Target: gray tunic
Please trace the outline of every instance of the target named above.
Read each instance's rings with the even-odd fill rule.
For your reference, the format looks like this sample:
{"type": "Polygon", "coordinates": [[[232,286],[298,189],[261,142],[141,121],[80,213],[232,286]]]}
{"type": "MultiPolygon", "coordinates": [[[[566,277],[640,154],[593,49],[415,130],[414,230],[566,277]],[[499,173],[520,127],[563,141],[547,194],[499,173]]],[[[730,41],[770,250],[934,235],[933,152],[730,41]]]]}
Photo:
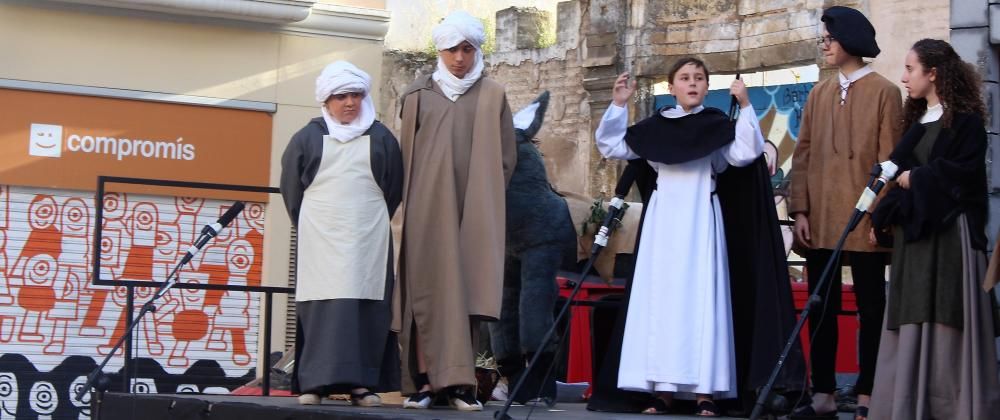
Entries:
{"type": "MultiPolygon", "coordinates": [[[[390,240],[386,261],[385,287],[381,299],[332,299],[301,301],[296,304],[297,323],[295,357],[292,385],[293,392],[307,392],[320,394],[345,393],[356,387],[366,387],[378,393],[399,390],[399,355],[396,334],[391,331],[393,280],[393,252],[390,240]]],[[[304,197],[310,193],[309,188],[323,164],[323,136],[329,134],[323,118],[315,118],[293,136],[282,157],[281,191],[286,207],[293,222],[297,227],[304,197]]],[[[390,218],[400,203],[402,187],[402,161],[398,142],[385,126],[376,121],[365,134],[370,137],[370,161],[373,180],[381,189],[390,218]]]]}

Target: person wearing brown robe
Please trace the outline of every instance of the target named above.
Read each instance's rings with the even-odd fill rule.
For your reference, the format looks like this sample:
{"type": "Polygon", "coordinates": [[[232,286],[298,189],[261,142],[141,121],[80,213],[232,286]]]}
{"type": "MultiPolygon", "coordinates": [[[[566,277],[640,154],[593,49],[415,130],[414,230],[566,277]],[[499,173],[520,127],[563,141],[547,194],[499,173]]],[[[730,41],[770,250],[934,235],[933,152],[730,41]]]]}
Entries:
{"type": "Polygon", "coordinates": [[[417,78],[403,93],[401,143],[404,165],[401,248],[394,329],[399,330],[402,349],[402,384],[406,408],[428,408],[436,392],[446,391],[450,405],[460,410],[478,411],[483,408],[469,388],[476,384],[474,344],[481,320],[498,320],[501,306],[505,241],[505,189],[516,165],[516,144],[512,116],[503,86],[480,75],[483,67],[480,46],[485,36],[480,21],[462,12],[456,12],[435,29],[434,36],[440,55],[437,73],[417,78]]]}
{"type": "MultiPolygon", "coordinates": [[[[898,87],[865,64],[862,57],[876,57],[880,52],[875,41],[875,30],[865,16],[855,9],[837,6],[826,9],[821,19],[826,27],[820,42],[827,64],[838,67],[838,74],[816,84],[809,95],[803,115],[790,176],[789,214],[795,218],[795,237],[798,251],[805,255],[810,293],[814,290],[850,217],[858,195],[865,187],[875,164],[887,160],[900,134],[901,94],[898,87]]],[[[865,218],[856,230],[847,237],[843,249],[843,255],[852,268],[853,287],[857,302],[859,321],[858,355],[859,373],[855,387],[861,408],[865,408],[871,393],[885,302],[885,271],[887,250],[868,243],[869,218],[865,218]]],[[[836,418],[837,407],[833,395],[837,388],[835,369],[838,334],[837,316],[841,308],[841,271],[838,263],[820,295],[826,301],[809,316],[809,332],[815,337],[810,348],[813,402],[795,412],[792,419],[819,419],[836,418]]]]}

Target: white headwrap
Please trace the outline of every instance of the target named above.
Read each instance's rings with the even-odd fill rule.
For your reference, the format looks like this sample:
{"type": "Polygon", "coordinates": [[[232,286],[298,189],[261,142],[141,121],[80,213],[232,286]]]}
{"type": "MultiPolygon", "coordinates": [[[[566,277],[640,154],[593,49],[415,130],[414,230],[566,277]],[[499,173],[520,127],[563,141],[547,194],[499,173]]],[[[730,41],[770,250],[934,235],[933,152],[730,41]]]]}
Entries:
{"type": "Polygon", "coordinates": [[[346,142],[354,139],[365,133],[375,120],[375,110],[369,94],[371,85],[371,79],[369,75],[352,64],[345,61],[337,61],[327,66],[316,80],[316,100],[322,104],[332,95],[353,92],[362,92],[365,96],[362,100],[358,115],[350,124],[342,124],[331,116],[325,106],[321,106],[321,112],[332,137],[341,142],[346,142]]]}
{"type": "Polygon", "coordinates": [[[431,77],[437,83],[448,98],[454,102],[463,94],[481,77],[484,66],[481,46],[485,40],[485,30],[480,20],[463,11],[456,11],[447,16],[433,31],[432,35],[435,47],[438,51],[445,50],[456,46],[466,40],[476,49],[475,62],[470,71],[461,79],[455,76],[448,70],[440,56],[439,56],[436,70],[431,77]]]}

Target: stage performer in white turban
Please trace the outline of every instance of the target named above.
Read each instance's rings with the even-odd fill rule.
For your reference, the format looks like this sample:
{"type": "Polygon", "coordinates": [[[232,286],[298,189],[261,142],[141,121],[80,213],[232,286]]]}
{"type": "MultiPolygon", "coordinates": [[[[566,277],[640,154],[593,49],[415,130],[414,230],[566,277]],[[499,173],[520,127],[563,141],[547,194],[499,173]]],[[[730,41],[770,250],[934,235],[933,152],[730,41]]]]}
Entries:
{"type": "Polygon", "coordinates": [[[297,230],[296,299],[297,332],[292,386],[302,404],[318,404],[324,395],[350,393],[352,405],[381,406],[381,398],[375,393],[399,390],[399,357],[397,335],[391,330],[394,277],[390,219],[402,199],[402,155],[397,140],[386,127],[377,121],[370,96],[371,79],[368,74],[346,61],[337,61],[326,67],[316,81],[316,99],[321,105],[321,117],[314,118],[293,136],[282,157],[281,192],[290,217],[297,230]]]}
{"type": "Polygon", "coordinates": [[[452,13],[432,31],[439,57],[435,73],[417,78],[403,93],[401,140],[404,161],[403,226],[397,295],[400,309],[394,319],[394,328],[399,328],[402,351],[404,408],[428,408],[436,392],[444,392],[452,408],[477,412],[483,408],[475,398],[474,347],[480,320],[497,320],[500,314],[505,244],[505,190],[516,164],[516,144],[512,118],[503,86],[482,76],[484,65],[481,47],[486,37],[481,21],[463,12],[452,13]]]}

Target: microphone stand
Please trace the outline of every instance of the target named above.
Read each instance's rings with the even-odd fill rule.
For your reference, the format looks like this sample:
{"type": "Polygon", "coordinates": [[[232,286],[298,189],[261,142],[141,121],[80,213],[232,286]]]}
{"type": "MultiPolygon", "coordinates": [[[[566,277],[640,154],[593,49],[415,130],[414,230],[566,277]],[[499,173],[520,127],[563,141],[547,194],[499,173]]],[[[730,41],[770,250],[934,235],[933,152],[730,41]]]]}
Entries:
{"type": "MultiPolygon", "coordinates": [[[[591,253],[576,283],[570,282],[573,286],[566,302],[560,310],[536,351],[516,383],[509,393],[507,399],[502,408],[494,412],[494,419],[503,420],[514,420],[508,413],[514,401],[513,396],[517,394],[524,385],[531,371],[535,368],[544,349],[553,339],[559,324],[565,316],[582,286],[587,275],[593,266],[595,260],[607,243],[601,245],[595,237],[595,243],[592,248],[591,253]]],[[[608,229],[606,238],[610,238],[612,234],[619,224],[624,213],[627,208],[627,204],[623,204],[623,208],[614,210],[615,214],[610,213],[613,207],[609,206],[609,221],[605,224],[608,229]]],[[[557,363],[553,359],[552,364],[557,363]]],[[[548,372],[551,373],[551,365],[548,372]]]]}
{"type": "MultiPolygon", "coordinates": [[[[110,382],[103,373],[103,369],[110,361],[126,340],[131,338],[135,328],[140,322],[146,314],[156,311],[155,301],[165,295],[168,290],[178,283],[178,279],[177,274],[181,267],[187,263],[190,259],[182,258],[180,262],[176,264],[156,293],[142,306],[137,316],[131,320],[128,327],[111,350],[103,360],[88,376],[84,386],[79,389],[76,394],[76,400],[83,402],[83,396],[93,388],[100,394],[106,391],[110,386],[110,382]]],[[[205,236],[214,236],[203,232],[195,243],[205,240],[205,236]]],[[[129,388],[131,388],[131,384],[128,384],[129,388]]]]}
{"type": "MultiPolygon", "coordinates": [[[[831,255],[813,291],[805,305],[796,324],[793,329],[765,386],[761,389],[750,416],[750,420],[759,419],[762,414],[769,395],[783,367],[785,362],[813,308],[822,304],[823,299],[819,294],[831,277],[832,271],[836,266],[839,270],[839,259],[846,239],[852,231],[856,228],[867,212],[867,206],[862,205],[865,199],[864,193],[862,198],[856,206],[831,255]]],[[[873,185],[876,179],[881,173],[881,168],[877,163],[872,170],[871,177],[865,192],[873,185]]]]}

